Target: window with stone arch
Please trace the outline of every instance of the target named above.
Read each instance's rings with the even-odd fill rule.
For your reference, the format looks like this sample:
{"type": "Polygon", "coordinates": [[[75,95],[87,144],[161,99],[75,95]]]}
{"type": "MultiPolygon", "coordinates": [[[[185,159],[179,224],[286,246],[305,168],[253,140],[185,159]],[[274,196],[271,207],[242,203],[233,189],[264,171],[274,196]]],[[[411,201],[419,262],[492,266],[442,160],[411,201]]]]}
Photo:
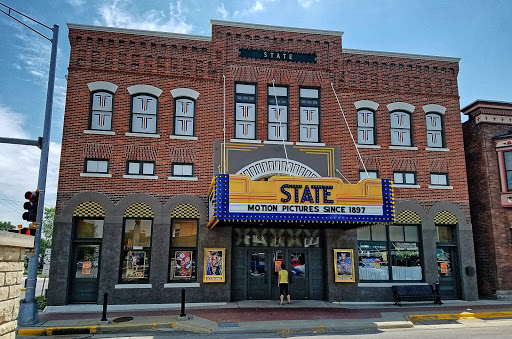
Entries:
{"type": "Polygon", "coordinates": [[[412,117],[412,114],[415,108],[413,105],[407,103],[401,102],[397,102],[386,105],[390,113],[391,135],[391,146],[413,147],[412,117]]]}
{"type": "Polygon", "coordinates": [[[195,137],[196,119],[196,102],[200,93],[194,90],[186,88],[179,88],[171,90],[171,94],[174,99],[173,136],[189,137],[195,137]]]}
{"type": "Polygon", "coordinates": [[[162,90],[156,87],[148,85],[135,85],[128,88],[128,90],[131,96],[131,107],[130,132],[134,133],[149,134],[157,134],[158,112],[158,101],[161,94],[162,90]]]}
{"type": "Polygon", "coordinates": [[[358,145],[377,145],[376,136],[376,112],[378,108],[379,104],[375,102],[368,100],[362,100],[354,103],[357,110],[357,120],[358,124],[357,137],[357,141],[358,145]]]}
{"type": "Polygon", "coordinates": [[[446,111],[446,108],[442,106],[433,104],[429,104],[422,107],[426,115],[427,142],[427,147],[434,148],[445,148],[445,138],[444,119],[444,115],[446,111]]]}
{"type": "Polygon", "coordinates": [[[90,91],[90,104],[89,123],[88,128],[91,130],[108,131],[112,131],[112,126],[114,102],[114,95],[118,87],[117,85],[108,82],[98,81],[87,84],[90,91]]]}
{"type": "Polygon", "coordinates": [[[152,228],[155,215],[151,207],[144,203],[134,203],[127,208],[123,214],[123,225],[122,250],[120,283],[149,283],[151,250],[152,244],[152,228]]]}
{"type": "Polygon", "coordinates": [[[197,282],[198,236],[198,227],[200,214],[197,208],[190,204],[179,204],[173,210],[171,214],[171,231],[169,276],[168,281],[172,283],[181,282],[197,282]]]}

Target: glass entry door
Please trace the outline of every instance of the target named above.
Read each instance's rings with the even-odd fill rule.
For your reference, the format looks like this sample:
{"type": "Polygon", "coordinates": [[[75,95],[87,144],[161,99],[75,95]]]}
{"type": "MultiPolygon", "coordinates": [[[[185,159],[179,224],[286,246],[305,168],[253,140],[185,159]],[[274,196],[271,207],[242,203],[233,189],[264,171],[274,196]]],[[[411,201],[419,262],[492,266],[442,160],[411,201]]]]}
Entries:
{"type": "Polygon", "coordinates": [[[453,247],[443,246],[444,247],[437,246],[437,260],[438,272],[439,286],[440,292],[442,299],[459,299],[458,274],[458,268],[456,255],[457,251],[457,247],[453,247]]]}
{"type": "Polygon", "coordinates": [[[103,219],[75,219],[74,238],[71,261],[70,276],[69,302],[74,303],[91,302],[98,303],[98,296],[100,261],[101,245],[103,234],[103,219]]]}
{"type": "Polygon", "coordinates": [[[268,258],[268,250],[261,250],[256,249],[248,251],[249,268],[248,277],[248,300],[265,300],[270,298],[270,291],[268,281],[268,271],[269,267],[268,258]]]}
{"type": "Polygon", "coordinates": [[[309,299],[309,295],[308,270],[309,266],[307,263],[307,251],[289,250],[290,267],[289,271],[290,281],[289,286],[290,288],[290,292],[294,299],[302,300],[305,299],[309,299]]]}
{"type": "Polygon", "coordinates": [[[74,303],[81,302],[97,302],[98,296],[98,289],[99,281],[98,277],[99,269],[100,244],[75,244],[73,251],[73,256],[72,263],[74,263],[73,267],[71,271],[70,302],[74,303]]]}

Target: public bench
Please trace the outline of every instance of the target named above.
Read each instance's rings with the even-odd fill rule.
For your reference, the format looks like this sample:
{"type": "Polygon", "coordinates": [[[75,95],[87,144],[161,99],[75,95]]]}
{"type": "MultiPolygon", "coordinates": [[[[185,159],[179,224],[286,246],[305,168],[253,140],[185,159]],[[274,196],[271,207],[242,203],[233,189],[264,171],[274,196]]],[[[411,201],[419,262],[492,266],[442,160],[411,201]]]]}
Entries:
{"type": "Polygon", "coordinates": [[[442,305],[440,293],[437,283],[435,288],[431,285],[408,285],[392,286],[393,291],[394,295],[394,300],[395,304],[401,306],[401,301],[432,301],[436,304],[442,305]]]}

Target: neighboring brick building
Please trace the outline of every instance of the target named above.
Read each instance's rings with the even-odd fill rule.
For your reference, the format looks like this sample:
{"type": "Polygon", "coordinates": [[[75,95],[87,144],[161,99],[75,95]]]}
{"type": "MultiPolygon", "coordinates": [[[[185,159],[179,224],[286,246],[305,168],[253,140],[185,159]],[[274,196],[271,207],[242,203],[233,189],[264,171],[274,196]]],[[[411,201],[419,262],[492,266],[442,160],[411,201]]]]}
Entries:
{"type": "Polygon", "coordinates": [[[461,110],[469,119],[463,125],[467,166],[467,172],[475,246],[475,252],[479,292],[480,296],[507,299],[512,299],[512,103],[483,100],[477,100],[461,110]]]}
{"type": "Polygon", "coordinates": [[[341,32],[212,21],[212,37],[69,24],[71,50],[54,234],[51,278],[48,303],[55,305],[77,302],[100,302],[104,292],[108,292],[112,303],[170,303],[179,301],[179,288],[187,287],[187,302],[278,298],[276,272],[280,263],[287,264],[293,276],[290,287],[293,298],[338,301],[392,301],[392,284],[432,284],[439,280],[443,297],[476,300],[476,277],[472,272],[474,258],[457,81],[459,58],[342,49],[341,32]],[[394,180],[395,206],[386,199],[391,197],[386,178],[394,180]],[[357,145],[353,141],[337,102],[338,97],[357,145]],[[388,220],[395,213],[396,223],[387,227],[388,220]],[[261,209],[282,212],[256,213],[261,209]],[[287,182],[275,191],[278,182],[287,182]]]}

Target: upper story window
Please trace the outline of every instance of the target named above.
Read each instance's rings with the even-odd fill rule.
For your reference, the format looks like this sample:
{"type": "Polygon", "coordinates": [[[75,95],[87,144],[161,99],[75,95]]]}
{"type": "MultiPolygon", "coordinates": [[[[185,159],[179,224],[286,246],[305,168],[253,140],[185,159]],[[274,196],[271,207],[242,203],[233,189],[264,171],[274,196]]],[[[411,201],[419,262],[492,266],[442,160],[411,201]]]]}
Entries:
{"type": "Polygon", "coordinates": [[[357,112],[358,120],[358,144],[369,145],[376,145],[375,130],[375,113],[372,111],[366,109],[362,109],[357,112]]]}
{"type": "Polygon", "coordinates": [[[128,88],[128,90],[131,96],[131,116],[130,131],[134,133],[155,134],[157,133],[158,105],[158,99],[162,92],[160,89],[153,86],[145,85],[135,85],[128,88]]]}
{"type": "Polygon", "coordinates": [[[256,84],[235,83],[235,139],[256,139],[256,84]]]}
{"type": "Polygon", "coordinates": [[[112,130],[113,101],[113,94],[109,92],[103,91],[97,91],[92,93],[91,94],[91,107],[90,124],[89,128],[92,130],[105,130],[109,131],[112,130]]]}
{"type": "Polygon", "coordinates": [[[320,90],[317,88],[300,88],[300,93],[300,142],[320,142],[320,90]]]}
{"type": "Polygon", "coordinates": [[[100,173],[104,174],[108,173],[109,165],[109,160],[101,159],[86,159],[85,162],[85,173],[100,173]]]}
{"type": "Polygon", "coordinates": [[[416,173],[417,172],[394,172],[393,175],[394,180],[394,184],[405,185],[413,185],[417,184],[416,173]]]}
{"type": "Polygon", "coordinates": [[[433,148],[445,148],[445,137],[443,115],[446,111],[445,107],[438,105],[430,104],[423,106],[423,110],[425,111],[426,115],[427,141],[427,146],[433,148]]]}
{"type": "Polygon", "coordinates": [[[178,137],[191,138],[195,138],[196,112],[196,107],[197,99],[200,93],[194,90],[186,88],[177,88],[170,91],[172,96],[174,97],[174,114],[173,135],[178,137]]]}
{"type": "Polygon", "coordinates": [[[288,92],[288,87],[268,85],[268,92],[267,100],[268,108],[268,131],[267,129],[268,140],[277,141],[288,141],[288,107],[289,103],[288,92]]]}
{"type": "Polygon", "coordinates": [[[98,81],[87,84],[91,93],[90,96],[90,106],[89,129],[91,130],[112,131],[112,126],[114,95],[118,86],[108,82],[98,81]]]}
{"type": "Polygon", "coordinates": [[[447,186],[449,185],[448,178],[448,174],[446,173],[431,173],[430,175],[431,179],[431,183],[430,184],[434,186],[447,186]]]}
{"type": "Polygon", "coordinates": [[[175,100],[174,117],[174,135],[189,136],[194,136],[195,128],[194,124],[195,120],[195,101],[188,98],[179,98],[175,100]]]}
{"type": "Polygon", "coordinates": [[[365,179],[368,178],[379,178],[379,174],[378,171],[366,171],[368,172],[363,171],[359,171],[359,180],[365,179]]]}
{"type": "Polygon", "coordinates": [[[401,146],[408,147],[413,146],[412,129],[412,113],[415,107],[407,103],[399,102],[387,105],[387,106],[390,111],[391,131],[391,145],[396,146],[401,146]]]}
{"type": "Polygon", "coordinates": [[[132,161],[131,161],[127,161],[127,174],[130,175],[143,175],[154,176],[155,172],[155,162],[132,161]]]}
{"type": "Polygon", "coordinates": [[[158,98],[148,95],[142,94],[144,95],[137,95],[132,97],[132,108],[131,113],[132,117],[131,124],[131,132],[138,133],[157,133],[157,122],[158,102],[158,98]]]}
{"type": "Polygon", "coordinates": [[[512,149],[511,151],[507,151],[503,152],[503,160],[504,158],[503,164],[504,162],[505,177],[506,187],[507,191],[512,191],[512,149]]]}
{"type": "Polygon", "coordinates": [[[193,175],[193,164],[187,163],[173,163],[172,166],[172,176],[177,176],[192,177],[193,175]]]}
{"type": "Polygon", "coordinates": [[[436,113],[430,113],[426,115],[427,123],[427,146],[429,147],[444,148],[444,135],[443,120],[441,115],[436,113]]]}

